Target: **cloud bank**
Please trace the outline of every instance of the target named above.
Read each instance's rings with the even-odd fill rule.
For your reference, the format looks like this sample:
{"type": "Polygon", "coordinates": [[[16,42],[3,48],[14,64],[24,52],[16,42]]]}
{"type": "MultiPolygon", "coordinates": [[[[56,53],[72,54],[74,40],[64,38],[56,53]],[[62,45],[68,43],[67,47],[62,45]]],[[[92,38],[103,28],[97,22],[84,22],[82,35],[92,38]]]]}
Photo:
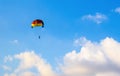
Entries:
{"type": "MultiPolygon", "coordinates": [[[[80,51],[78,52],[75,50],[72,51],[68,53],[67,52],[63,58],[63,61],[58,63],[59,64],[58,67],[60,72],[55,72],[57,71],[52,69],[53,67],[40,56],[33,51],[29,51],[23,52],[19,54],[13,55],[12,58],[9,56],[6,56],[11,58],[7,58],[8,61],[4,62],[7,63],[11,60],[12,60],[12,62],[16,60],[19,60],[17,67],[13,69],[11,66],[12,69],[10,73],[7,72],[3,75],[6,76],[119,76],[120,74],[120,55],[120,42],[117,41],[112,38],[107,37],[99,42],[93,42],[83,37],[78,39],[77,38],[74,42],[74,46],[75,45],[78,47],[80,47],[80,51]]],[[[8,69],[4,64],[5,71],[7,69],[8,69]]]]}
{"type": "Polygon", "coordinates": [[[63,72],[65,75],[66,76],[119,76],[120,74],[120,59],[119,61],[120,55],[119,56],[120,52],[120,43],[111,38],[106,38],[98,43],[89,41],[84,38],[75,40],[75,45],[77,40],[77,44],[83,45],[82,46],[80,50],[81,51],[77,53],[75,50],[66,54],[64,57],[64,63],[61,68],[63,72]]]}

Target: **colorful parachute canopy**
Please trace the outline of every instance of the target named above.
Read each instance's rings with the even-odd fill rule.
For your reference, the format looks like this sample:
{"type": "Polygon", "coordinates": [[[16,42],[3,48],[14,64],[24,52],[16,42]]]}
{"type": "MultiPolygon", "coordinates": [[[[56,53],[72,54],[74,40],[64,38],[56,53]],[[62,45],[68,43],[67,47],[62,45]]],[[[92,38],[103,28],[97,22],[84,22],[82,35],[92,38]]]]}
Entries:
{"type": "Polygon", "coordinates": [[[32,29],[34,27],[40,26],[44,27],[44,22],[42,20],[38,19],[37,19],[33,21],[31,25],[32,29]]]}

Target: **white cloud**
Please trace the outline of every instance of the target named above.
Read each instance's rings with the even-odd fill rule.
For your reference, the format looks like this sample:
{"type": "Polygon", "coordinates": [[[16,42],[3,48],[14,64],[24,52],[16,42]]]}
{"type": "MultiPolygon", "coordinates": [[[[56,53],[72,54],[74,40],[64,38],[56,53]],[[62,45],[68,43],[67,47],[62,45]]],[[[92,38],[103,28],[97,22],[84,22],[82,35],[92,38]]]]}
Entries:
{"type": "Polygon", "coordinates": [[[4,74],[4,76],[17,76],[14,74],[6,74],[8,73],[4,74]]]}
{"type": "Polygon", "coordinates": [[[120,14],[120,7],[117,7],[115,10],[115,12],[120,14]]]}
{"type": "Polygon", "coordinates": [[[120,74],[120,54],[119,56],[120,52],[120,43],[111,38],[106,38],[99,43],[95,43],[88,40],[87,39],[87,43],[85,39],[84,38],[83,41],[81,39],[77,39],[77,44],[83,42],[85,40],[85,44],[83,44],[81,49],[80,52],[77,53],[75,50],[66,54],[64,57],[64,61],[63,65],[60,66],[61,69],[64,75],[65,76],[119,76],[120,74]]]}
{"type": "Polygon", "coordinates": [[[4,65],[2,66],[4,70],[12,71],[10,70],[12,69],[8,66],[4,65]]]}
{"type": "Polygon", "coordinates": [[[43,58],[32,51],[28,51],[18,54],[17,54],[13,56],[14,60],[12,61],[18,60],[20,61],[18,66],[10,73],[5,73],[4,76],[119,76],[120,74],[120,55],[120,42],[117,41],[112,38],[107,37],[99,42],[93,42],[89,40],[88,40],[84,37],[76,39],[74,44],[82,47],[79,48],[81,48],[79,52],[78,52],[75,50],[72,51],[64,55],[63,60],[64,61],[57,63],[62,65],[58,65],[59,72],[56,72],[56,70],[53,70],[51,65],[47,62],[43,58]],[[32,68],[37,69],[34,71],[30,69],[34,69],[32,68]]]}
{"type": "Polygon", "coordinates": [[[89,43],[91,42],[84,37],[82,37],[80,38],[75,40],[74,42],[74,46],[78,47],[84,45],[89,42],[89,43]]]}
{"type": "Polygon", "coordinates": [[[119,76],[120,74],[120,73],[114,72],[106,72],[104,73],[99,73],[95,76],[119,76]]]}
{"type": "Polygon", "coordinates": [[[40,76],[38,75],[37,75],[31,72],[23,72],[17,76],[40,76]]]}
{"type": "MultiPolygon", "coordinates": [[[[38,76],[55,76],[55,73],[53,71],[51,66],[49,65],[51,64],[49,64],[43,59],[32,51],[30,52],[24,52],[13,56],[14,58],[20,61],[19,65],[17,67],[12,74],[12,75],[19,76],[19,75],[22,76],[27,76],[25,75],[30,76],[36,76],[34,73],[33,71],[33,73],[28,70],[35,68],[37,71],[38,76]],[[23,72],[26,71],[28,72],[23,72]]],[[[7,74],[5,75],[11,76],[11,74],[7,74]]]]}
{"type": "Polygon", "coordinates": [[[106,19],[107,21],[107,16],[103,14],[99,13],[97,13],[94,15],[89,14],[82,17],[82,20],[87,20],[92,21],[98,24],[100,24],[104,22],[106,19]]]}
{"type": "Polygon", "coordinates": [[[16,39],[9,42],[13,43],[11,44],[18,44],[20,42],[16,39]]]}
{"type": "Polygon", "coordinates": [[[119,66],[120,68],[120,60],[117,58],[120,58],[120,54],[119,56],[120,52],[120,43],[111,38],[107,38],[101,42],[102,48],[105,54],[109,59],[111,62],[119,66]]]}
{"type": "Polygon", "coordinates": [[[5,63],[9,61],[12,61],[13,60],[12,56],[8,55],[9,56],[5,56],[4,61],[5,63]]]}

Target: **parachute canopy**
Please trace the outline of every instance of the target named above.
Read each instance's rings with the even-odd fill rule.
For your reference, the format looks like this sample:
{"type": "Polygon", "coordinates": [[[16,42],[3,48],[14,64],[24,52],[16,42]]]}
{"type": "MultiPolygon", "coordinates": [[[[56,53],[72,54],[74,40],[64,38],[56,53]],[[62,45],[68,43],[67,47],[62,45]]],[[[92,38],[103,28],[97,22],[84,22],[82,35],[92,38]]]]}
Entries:
{"type": "Polygon", "coordinates": [[[36,26],[40,26],[44,27],[44,22],[42,21],[43,20],[37,19],[33,21],[31,25],[31,28],[38,27],[36,26]]]}

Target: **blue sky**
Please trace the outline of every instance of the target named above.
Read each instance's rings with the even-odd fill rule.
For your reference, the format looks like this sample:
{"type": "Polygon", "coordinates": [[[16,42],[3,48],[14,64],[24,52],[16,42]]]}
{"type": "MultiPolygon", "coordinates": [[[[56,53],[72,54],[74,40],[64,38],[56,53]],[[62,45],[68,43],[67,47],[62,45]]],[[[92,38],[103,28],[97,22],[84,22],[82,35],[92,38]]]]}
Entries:
{"type": "MultiPolygon", "coordinates": [[[[117,42],[119,43],[120,39],[120,34],[119,30],[120,26],[120,1],[118,0],[89,0],[9,0],[0,0],[0,27],[1,25],[0,32],[0,46],[1,44],[0,53],[0,68],[2,68],[2,65],[5,65],[4,62],[5,57],[9,55],[13,56],[16,54],[23,53],[27,51],[31,51],[33,50],[37,55],[41,55],[44,59],[48,61],[48,62],[55,70],[55,66],[57,66],[57,59],[59,62],[59,58],[63,58],[67,56],[64,56],[69,52],[73,53],[72,52],[72,50],[76,50],[76,52],[80,52],[80,49],[85,45],[81,45],[77,44],[79,46],[74,46],[74,41],[78,40],[80,43],[79,38],[84,38],[91,41],[92,42],[99,42],[106,39],[107,37],[111,38],[117,42]],[[45,28],[38,27],[38,28],[31,29],[31,22],[35,19],[40,19],[44,20],[45,28]],[[41,39],[38,39],[39,34],[41,37],[41,39]]],[[[2,70],[0,73],[4,76],[13,76],[11,75],[5,75],[6,71],[2,70]]],[[[18,65],[14,65],[13,67],[14,67],[18,65]]],[[[11,64],[6,63],[9,65],[11,64]]]]}

